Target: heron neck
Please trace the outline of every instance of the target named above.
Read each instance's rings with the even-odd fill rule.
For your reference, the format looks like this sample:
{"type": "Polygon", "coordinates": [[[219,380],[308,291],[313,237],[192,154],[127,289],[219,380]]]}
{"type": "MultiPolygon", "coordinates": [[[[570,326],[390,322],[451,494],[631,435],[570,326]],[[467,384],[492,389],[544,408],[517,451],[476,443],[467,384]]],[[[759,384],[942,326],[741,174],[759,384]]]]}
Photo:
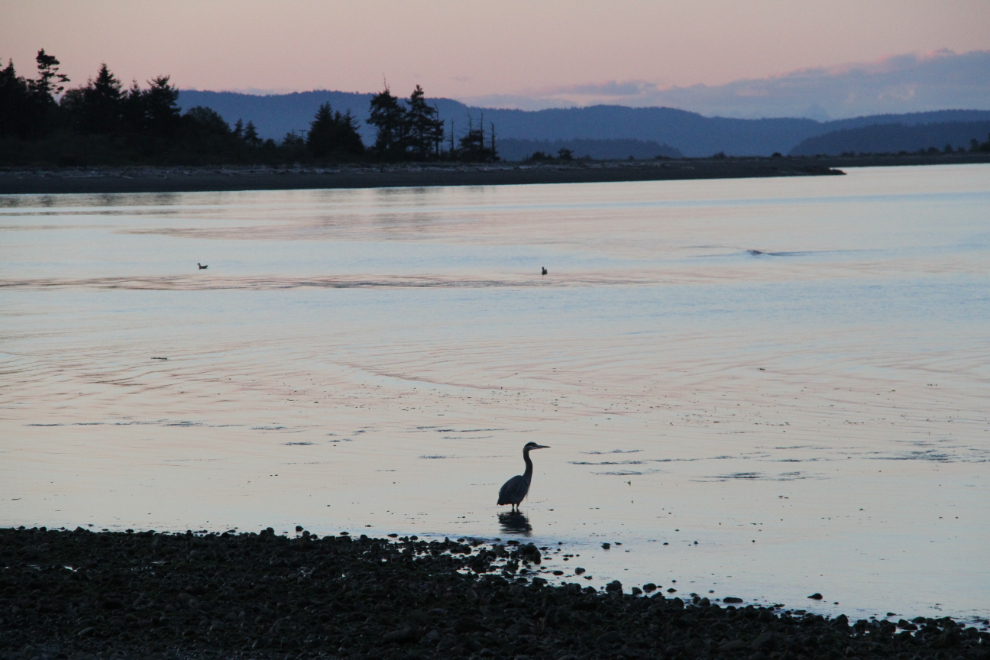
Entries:
{"type": "Polygon", "coordinates": [[[530,483],[533,471],[533,464],[529,456],[529,451],[527,448],[524,452],[524,459],[526,467],[525,472],[523,476],[527,483],[530,483]]]}

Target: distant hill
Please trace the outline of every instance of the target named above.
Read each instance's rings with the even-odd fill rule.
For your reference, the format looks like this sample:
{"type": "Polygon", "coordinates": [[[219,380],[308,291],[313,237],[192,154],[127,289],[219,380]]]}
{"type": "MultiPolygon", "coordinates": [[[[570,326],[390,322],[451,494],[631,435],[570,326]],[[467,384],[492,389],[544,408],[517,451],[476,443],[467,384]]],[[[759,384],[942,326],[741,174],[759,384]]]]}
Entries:
{"type": "Polygon", "coordinates": [[[653,159],[659,156],[670,158],[680,158],[684,155],[677,149],[651,141],[628,139],[584,139],[544,141],[508,138],[496,140],[499,154],[504,160],[515,161],[523,160],[538,151],[554,156],[562,149],[570,150],[574,158],[589,157],[596,160],[623,160],[631,157],[637,160],[653,159]]]}
{"type": "Polygon", "coordinates": [[[349,110],[361,121],[365,142],[373,141],[373,132],[365,125],[371,94],[352,93],[332,91],[319,91],[263,96],[229,92],[181,90],[178,103],[184,111],[196,106],[209,107],[218,113],[231,125],[239,119],[254,122],[261,137],[280,140],[289,132],[306,131],[320,105],[329,102],[335,110],[343,112],[349,110]]]}
{"type": "Polygon", "coordinates": [[[909,126],[925,124],[934,124],[954,122],[967,122],[990,121],[990,111],[980,110],[942,110],[940,111],[924,112],[901,114],[888,114],[865,116],[825,122],[823,124],[827,132],[863,127],[873,125],[898,124],[909,126]]]}
{"type": "MultiPolygon", "coordinates": [[[[800,118],[742,119],[711,117],[672,108],[605,106],[530,111],[474,108],[454,100],[428,97],[428,101],[437,107],[443,120],[453,120],[456,134],[463,134],[470,121],[476,123],[483,117],[486,129],[494,122],[499,142],[509,139],[539,141],[606,140],[632,140],[667,145],[690,157],[707,156],[720,152],[736,156],[787,153],[809,138],[837,131],[882,124],[918,125],[939,122],[990,121],[990,111],[960,110],[865,117],[826,122],[800,118]]],[[[238,119],[252,120],[263,137],[279,140],[289,131],[306,131],[320,103],[328,102],[338,111],[350,110],[362,123],[361,132],[367,144],[373,140],[373,133],[365,123],[371,94],[317,91],[280,95],[258,96],[236,93],[185,90],[180,93],[179,104],[185,109],[199,105],[212,108],[232,124],[238,119]]]]}
{"type": "Polygon", "coordinates": [[[552,109],[531,112],[516,110],[485,110],[486,122],[493,120],[501,137],[536,140],[607,139],[627,139],[651,141],[672,146],[688,156],[708,156],[721,151],[733,155],[769,154],[775,151],[785,151],[805,138],[818,133],[818,123],[808,119],[776,119],[750,120],[704,117],[698,114],[670,108],[632,108],[617,106],[594,106],[586,108],[552,109]]]}
{"type": "Polygon", "coordinates": [[[876,124],[831,132],[804,140],[789,151],[790,155],[805,156],[820,154],[837,155],[848,152],[861,153],[897,153],[903,151],[912,152],[933,147],[943,149],[947,144],[955,150],[968,148],[972,138],[983,142],[990,133],[990,120],[965,122],[959,121],[940,123],[906,125],[902,124],[876,124]]]}

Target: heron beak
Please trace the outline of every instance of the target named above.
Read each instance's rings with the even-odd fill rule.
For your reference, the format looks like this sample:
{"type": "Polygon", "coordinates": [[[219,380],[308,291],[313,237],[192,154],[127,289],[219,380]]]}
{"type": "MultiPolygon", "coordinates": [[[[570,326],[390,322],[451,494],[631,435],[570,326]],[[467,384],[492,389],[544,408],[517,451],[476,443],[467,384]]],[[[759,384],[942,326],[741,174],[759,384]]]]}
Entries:
{"type": "Polygon", "coordinates": [[[550,446],[538,445],[534,448],[537,449],[546,448],[550,448],[550,446]]]}

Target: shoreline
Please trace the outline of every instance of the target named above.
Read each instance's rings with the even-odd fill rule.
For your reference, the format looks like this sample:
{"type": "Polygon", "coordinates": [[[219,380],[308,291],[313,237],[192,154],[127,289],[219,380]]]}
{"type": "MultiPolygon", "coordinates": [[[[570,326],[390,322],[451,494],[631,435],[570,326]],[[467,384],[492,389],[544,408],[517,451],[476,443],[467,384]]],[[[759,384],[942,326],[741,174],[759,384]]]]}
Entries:
{"type": "Polygon", "coordinates": [[[547,184],[842,175],[841,167],[909,166],[943,164],[990,163],[990,154],[938,154],[934,155],[812,158],[798,157],[658,160],[654,161],[579,161],[529,164],[522,163],[458,165],[443,164],[274,168],[245,166],[183,167],[150,166],[78,168],[7,168],[0,171],[0,195],[37,194],[161,193],[320,189],[547,184]]]}
{"type": "Polygon", "coordinates": [[[990,655],[990,631],[958,624],[949,617],[850,621],[844,614],[830,619],[806,610],[748,605],[740,598],[680,594],[665,585],[623,586],[616,580],[600,591],[574,583],[551,585],[558,577],[540,564],[567,550],[511,541],[487,543],[473,538],[427,542],[414,536],[380,539],[347,535],[317,537],[297,527],[295,537],[276,536],[271,528],[258,533],[218,533],[94,532],[0,527],[0,659],[67,657],[76,660],[117,657],[152,658],[497,658],[747,658],[751,660],[801,660],[805,658],[930,657],[987,659],[990,655]]]}
{"type": "Polygon", "coordinates": [[[153,167],[15,170],[0,171],[0,194],[148,193],[209,192],[321,189],[365,189],[372,188],[590,183],[660,180],[839,175],[843,174],[813,162],[773,163],[754,160],[737,161],[704,159],[687,161],[638,161],[609,163],[591,162],[520,164],[446,164],[271,168],[267,167],[153,167]]]}

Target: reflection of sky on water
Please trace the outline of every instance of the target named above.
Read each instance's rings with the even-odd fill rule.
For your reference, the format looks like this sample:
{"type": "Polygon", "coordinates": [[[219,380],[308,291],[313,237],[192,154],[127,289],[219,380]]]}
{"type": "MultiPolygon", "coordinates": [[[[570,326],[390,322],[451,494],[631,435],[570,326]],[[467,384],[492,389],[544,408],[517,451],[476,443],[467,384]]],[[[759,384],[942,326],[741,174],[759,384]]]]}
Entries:
{"type": "Polygon", "coordinates": [[[849,610],[975,612],[990,584],[982,557],[990,538],[985,467],[990,459],[990,418],[987,413],[990,244],[985,215],[990,196],[986,166],[857,170],[845,177],[490,188],[19,197],[0,200],[0,496],[0,523],[169,529],[276,528],[494,538],[521,534],[542,545],[566,544],[598,584],[617,578],[627,585],[649,581],[799,605],[815,590],[849,610]],[[520,470],[519,451],[531,439],[555,447],[536,456],[533,486],[517,518],[494,506],[499,484],[520,470]]]}

